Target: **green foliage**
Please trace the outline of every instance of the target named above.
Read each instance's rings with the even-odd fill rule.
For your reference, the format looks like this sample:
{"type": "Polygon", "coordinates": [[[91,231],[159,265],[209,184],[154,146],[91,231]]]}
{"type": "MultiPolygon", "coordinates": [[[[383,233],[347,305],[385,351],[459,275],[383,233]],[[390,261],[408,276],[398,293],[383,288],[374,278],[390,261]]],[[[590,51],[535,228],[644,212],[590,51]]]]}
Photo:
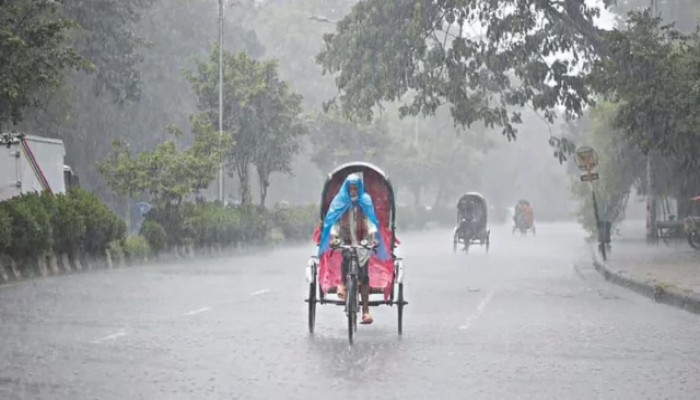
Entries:
{"type": "MultiPolygon", "coordinates": [[[[119,194],[131,197],[138,194],[147,193],[155,204],[163,206],[172,204],[177,205],[188,195],[207,187],[216,174],[219,159],[230,145],[230,136],[226,135],[219,136],[214,130],[212,125],[199,116],[193,116],[191,120],[195,137],[190,147],[184,150],[179,149],[175,139],[168,140],[160,144],[153,151],[143,151],[132,157],[128,144],[122,141],[113,142],[112,154],[105,161],[98,163],[98,169],[112,189],[119,194]]],[[[168,131],[176,137],[182,136],[182,132],[177,127],[170,127],[168,131]]]]}
{"type": "Polygon", "coordinates": [[[311,124],[312,160],[322,171],[328,172],[340,164],[353,161],[366,161],[380,164],[384,162],[386,153],[392,143],[389,135],[388,122],[386,118],[378,119],[369,124],[355,123],[343,119],[340,115],[331,112],[326,114],[317,114],[315,121],[311,124]]]}
{"type": "Polygon", "coordinates": [[[73,37],[74,45],[81,54],[95,65],[92,88],[96,96],[107,91],[116,102],[139,99],[141,91],[141,77],[138,68],[143,59],[142,51],[145,47],[145,41],[134,33],[134,28],[143,13],[151,7],[155,0],[65,0],[63,13],[66,17],[76,22],[80,31],[73,37]]]}
{"type": "MultiPolygon", "coordinates": [[[[609,221],[615,226],[624,219],[624,213],[631,190],[642,180],[645,172],[645,159],[642,154],[631,146],[622,131],[613,127],[613,122],[620,106],[602,102],[590,111],[590,129],[578,140],[584,144],[589,145],[598,150],[600,160],[599,165],[596,169],[600,177],[594,184],[601,219],[609,221]]],[[[576,170],[575,180],[572,184],[572,189],[575,196],[581,202],[577,213],[579,221],[591,233],[597,232],[592,201],[591,185],[579,182],[580,171],[576,170]]]]}
{"type": "Polygon", "coordinates": [[[2,254],[10,247],[11,233],[11,221],[7,211],[2,207],[0,205],[0,254],[2,254]]]}
{"type": "Polygon", "coordinates": [[[631,142],[645,153],[654,152],[677,159],[680,164],[689,169],[700,167],[700,134],[697,129],[700,117],[696,111],[700,106],[700,101],[697,95],[697,85],[700,80],[700,69],[696,68],[700,60],[700,35],[685,36],[670,28],[660,28],[660,19],[650,17],[648,12],[631,14],[627,30],[610,33],[607,39],[610,44],[611,56],[597,63],[590,80],[594,88],[620,104],[614,122],[615,127],[622,129],[631,142]]]}
{"type": "Polygon", "coordinates": [[[78,209],[84,218],[85,230],[81,247],[87,254],[94,255],[104,255],[108,244],[113,241],[121,240],[125,237],[126,229],[126,224],[93,193],[87,192],[80,189],[73,188],[68,193],[69,201],[78,209]]]}
{"type": "Polygon", "coordinates": [[[0,64],[0,127],[7,123],[15,123],[21,120],[24,109],[42,100],[39,95],[42,90],[60,85],[65,69],[89,68],[89,64],[79,56],[75,49],[68,45],[69,32],[73,25],[71,21],[61,14],[62,6],[60,2],[23,0],[0,1],[0,60],[4,60],[0,64]]]}
{"type": "Polygon", "coordinates": [[[142,261],[146,259],[151,253],[151,249],[149,243],[144,236],[140,235],[130,235],[125,239],[123,248],[125,254],[131,262],[138,261],[142,261]]]}
{"type": "Polygon", "coordinates": [[[280,230],[284,238],[295,241],[308,240],[310,235],[314,230],[318,221],[318,206],[292,207],[285,207],[277,204],[270,212],[271,226],[280,230]]]}
{"type": "Polygon", "coordinates": [[[0,204],[0,253],[4,253],[19,261],[31,261],[33,257],[52,251],[58,254],[63,253],[76,256],[80,251],[95,255],[103,255],[108,243],[122,241],[125,233],[125,224],[93,194],[74,188],[66,195],[54,195],[47,193],[40,194],[32,193],[12,198],[0,204]]]}
{"type": "MultiPolygon", "coordinates": [[[[240,182],[239,188],[242,204],[248,204],[252,201],[249,185],[249,167],[252,163],[257,168],[261,189],[261,201],[263,204],[269,183],[269,175],[274,172],[289,172],[292,156],[298,152],[298,140],[307,130],[300,121],[301,107],[301,97],[293,92],[287,83],[280,80],[277,73],[277,61],[258,61],[253,59],[245,52],[234,54],[224,50],[223,57],[224,91],[223,110],[224,114],[223,130],[231,133],[235,144],[227,155],[230,171],[237,174],[240,182]]],[[[196,70],[187,73],[187,77],[198,98],[198,106],[214,127],[218,124],[218,58],[220,54],[216,45],[210,55],[208,63],[198,61],[196,70]]]]}
{"type": "Polygon", "coordinates": [[[140,231],[140,235],[144,237],[153,253],[157,254],[166,248],[166,234],[165,230],[161,224],[156,221],[152,219],[146,219],[141,227],[140,231]]]}
{"type": "Polygon", "coordinates": [[[488,127],[501,127],[509,138],[515,137],[517,124],[521,122],[520,112],[509,107],[529,106],[544,113],[544,117],[551,122],[555,116],[555,107],[561,104],[569,115],[579,115],[590,100],[590,94],[584,83],[585,71],[575,67],[580,62],[589,63],[608,50],[593,21],[600,9],[585,5],[581,0],[547,1],[516,0],[476,1],[368,0],[357,3],[349,14],[336,25],[336,33],[324,35],[325,48],[317,57],[325,72],[334,75],[340,93],[337,99],[345,116],[365,119],[373,117],[373,108],[383,102],[395,101],[406,95],[411,96],[401,109],[402,115],[434,114],[440,105],[449,104],[454,122],[467,127],[480,120],[488,127]],[[573,60],[563,55],[573,54],[573,60]],[[480,34],[473,31],[482,27],[480,34]]]}
{"type": "Polygon", "coordinates": [[[124,259],[125,255],[124,244],[122,240],[116,240],[108,243],[106,249],[107,253],[111,256],[112,262],[117,262],[124,259]]]}

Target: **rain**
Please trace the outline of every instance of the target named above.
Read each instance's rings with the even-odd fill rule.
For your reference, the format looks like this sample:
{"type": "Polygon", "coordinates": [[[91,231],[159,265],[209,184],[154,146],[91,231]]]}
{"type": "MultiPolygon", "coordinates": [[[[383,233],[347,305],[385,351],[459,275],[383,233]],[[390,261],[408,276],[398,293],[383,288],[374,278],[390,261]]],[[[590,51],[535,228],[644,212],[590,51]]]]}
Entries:
{"type": "Polygon", "coordinates": [[[697,90],[700,85],[700,7],[691,0],[467,0],[459,2],[443,0],[0,0],[0,399],[368,399],[467,399],[697,399],[700,350],[700,117],[697,90]]]}

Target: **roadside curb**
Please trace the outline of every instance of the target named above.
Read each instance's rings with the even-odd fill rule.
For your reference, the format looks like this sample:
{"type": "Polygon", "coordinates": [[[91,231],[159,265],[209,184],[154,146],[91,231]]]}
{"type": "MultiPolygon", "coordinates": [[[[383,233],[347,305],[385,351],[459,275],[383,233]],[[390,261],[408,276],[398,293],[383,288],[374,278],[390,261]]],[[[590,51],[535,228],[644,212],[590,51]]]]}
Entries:
{"type": "Polygon", "coordinates": [[[618,272],[613,271],[608,265],[599,258],[597,252],[593,251],[593,263],[596,271],[602,275],[607,281],[626,288],[636,293],[654,300],[655,302],[672,306],[682,309],[691,313],[700,315],[700,296],[691,293],[687,293],[674,287],[669,286],[655,281],[644,281],[630,277],[618,272]]]}

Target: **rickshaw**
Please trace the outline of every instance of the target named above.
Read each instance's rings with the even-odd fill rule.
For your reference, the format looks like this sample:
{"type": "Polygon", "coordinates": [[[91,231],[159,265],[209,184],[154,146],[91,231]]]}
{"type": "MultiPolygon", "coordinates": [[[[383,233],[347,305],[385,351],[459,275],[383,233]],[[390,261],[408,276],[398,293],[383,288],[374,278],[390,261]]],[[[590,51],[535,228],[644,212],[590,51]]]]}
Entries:
{"type": "Polygon", "coordinates": [[[534,236],[536,233],[536,229],[534,223],[533,209],[531,203],[526,200],[519,200],[515,207],[515,214],[513,218],[514,223],[512,231],[514,235],[518,230],[522,235],[526,235],[528,231],[531,231],[534,236]]]}
{"type": "Polygon", "coordinates": [[[490,231],[487,227],[488,217],[488,209],[486,200],[480,193],[471,192],[463,195],[459,200],[457,204],[457,225],[454,230],[453,243],[453,251],[456,252],[460,243],[464,245],[463,250],[468,253],[469,246],[473,244],[484,246],[487,254],[490,246],[490,231]]]}
{"type": "MultiPolygon", "coordinates": [[[[401,258],[396,257],[394,251],[399,243],[395,233],[395,201],[393,188],[386,174],[379,168],[369,163],[361,162],[351,162],[338,167],[328,175],[323,188],[320,207],[320,220],[323,221],[333,199],[338,192],[347,176],[352,173],[359,174],[362,178],[365,190],[371,196],[379,224],[378,228],[387,251],[390,255],[389,260],[382,260],[375,253],[370,257],[368,268],[370,283],[370,306],[396,306],[398,317],[398,335],[403,333],[403,309],[407,303],[404,298],[404,266],[401,258]]],[[[357,267],[356,261],[354,257],[348,276],[348,288],[345,301],[334,296],[337,292],[337,287],[341,280],[342,251],[331,248],[319,256],[313,255],[308,262],[306,272],[308,287],[308,325],[309,333],[314,334],[316,318],[316,306],[327,304],[344,306],[348,324],[348,339],[351,345],[357,328],[357,316],[360,310],[359,298],[356,279],[352,276],[357,267]]],[[[314,234],[317,245],[320,239],[320,225],[314,234]]]]}
{"type": "Polygon", "coordinates": [[[688,217],[684,220],[684,228],[687,235],[688,242],[691,247],[697,250],[700,250],[700,196],[697,196],[691,199],[692,203],[692,215],[688,217]]]}

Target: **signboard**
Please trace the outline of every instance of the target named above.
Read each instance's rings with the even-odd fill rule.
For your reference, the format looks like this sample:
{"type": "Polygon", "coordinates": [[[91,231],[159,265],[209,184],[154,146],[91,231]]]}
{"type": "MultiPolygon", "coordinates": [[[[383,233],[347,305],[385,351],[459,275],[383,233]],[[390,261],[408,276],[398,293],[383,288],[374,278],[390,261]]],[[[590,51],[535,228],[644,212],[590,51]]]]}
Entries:
{"type": "Polygon", "coordinates": [[[575,156],[576,165],[583,171],[590,171],[594,169],[598,164],[598,156],[594,149],[588,146],[584,146],[577,149],[575,156]]]}

